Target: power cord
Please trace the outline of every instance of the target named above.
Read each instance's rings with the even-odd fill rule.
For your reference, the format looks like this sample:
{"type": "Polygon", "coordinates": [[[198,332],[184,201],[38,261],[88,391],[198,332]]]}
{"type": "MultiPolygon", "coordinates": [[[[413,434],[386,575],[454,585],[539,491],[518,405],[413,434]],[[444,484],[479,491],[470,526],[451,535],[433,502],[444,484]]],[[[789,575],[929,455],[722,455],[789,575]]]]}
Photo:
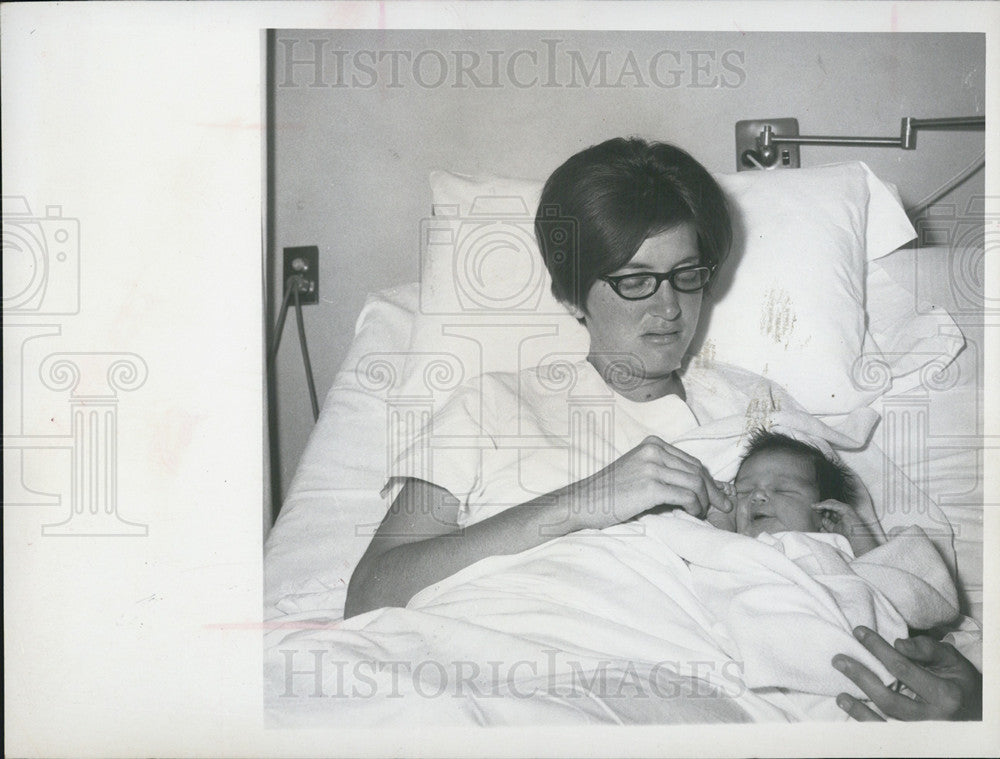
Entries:
{"type": "Polygon", "coordinates": [[[287,279],[283,299],[271,343],[271,349],[268,360],[272,367],[276,359],[282,335],[290,301],[294,301],[299,339],[314,420],[318,420],[319,406],[308,351],[301,304],[299,294],[305,283],[301,275],[294,275],[287,279]]]}

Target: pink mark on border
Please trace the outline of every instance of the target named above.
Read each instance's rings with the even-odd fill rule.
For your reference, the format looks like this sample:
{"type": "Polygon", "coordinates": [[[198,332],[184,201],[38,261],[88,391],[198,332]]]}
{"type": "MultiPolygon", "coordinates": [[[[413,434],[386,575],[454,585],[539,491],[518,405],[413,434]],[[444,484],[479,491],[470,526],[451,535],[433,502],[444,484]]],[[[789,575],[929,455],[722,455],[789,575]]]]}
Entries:
{"type": "Polygon", "coordinates": [[[378,29],[386,29],[385,7],[385,3],[381,0],[378,4],[378,29]]]}

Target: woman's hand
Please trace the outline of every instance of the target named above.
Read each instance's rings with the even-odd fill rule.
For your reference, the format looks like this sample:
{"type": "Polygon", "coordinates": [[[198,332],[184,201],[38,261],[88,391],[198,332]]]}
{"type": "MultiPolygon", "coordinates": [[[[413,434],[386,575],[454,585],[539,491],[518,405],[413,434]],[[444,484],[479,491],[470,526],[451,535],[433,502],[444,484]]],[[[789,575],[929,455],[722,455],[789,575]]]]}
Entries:
{"type": "Polygon", "coordinates": [[[873,525],[865,521],[853,506],[833,499],[828,499],[811,506],[821,515],[821,528],[823,532],[836,533],[847,538],[856,558],[880,546],[879,536],[884,537],[881,528],[877,523],[873,525]]]}
{"type": "MultiPolygon", "coordinates": [[[[982,676],[974,666],[952,646],[925,636],[897,640],[892,647],[873,630],[860,626],[854,629],[855,637],[904,685],[916,696],[911,698],[884,686],[879,678],[866,667],[850,657],[839,655],[833,658],[832,665],[854,682],[887,716],[900,720],[978,720],[982,718],[982,676]]],[[[837,696],[837,705],[858,721],[884,721],[882,717],[862,702],[844,692],[837,696]]]]}
{"type": "Polygon", "coordinates": [[[572,514],[582,528],[601,529],[627,520],[650,509],[660,506],[678,507],[698,518],[704,518],[710,506],[728,513],[733,505],[698,459],[654,436],[648,436],[637,446],[603,469],[570,487],[576,489],[572,514]]]}

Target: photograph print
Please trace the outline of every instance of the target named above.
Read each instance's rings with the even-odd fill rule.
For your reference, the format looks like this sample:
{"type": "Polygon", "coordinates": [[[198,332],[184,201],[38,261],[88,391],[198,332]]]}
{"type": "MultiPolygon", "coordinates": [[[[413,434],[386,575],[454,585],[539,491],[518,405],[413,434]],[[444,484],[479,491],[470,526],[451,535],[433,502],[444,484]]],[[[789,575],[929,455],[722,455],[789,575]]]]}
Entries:
{"type": "Polygon", "coordinates": [[[266,279],[269,476],[264,553],[264,713],[268,728],[529,727],[982,719],[984,339],[997,314],[984,285],[990,200],[985,181],[985,35],[973,33],[843,33],[275,28],[266,31],[266,279]]]}

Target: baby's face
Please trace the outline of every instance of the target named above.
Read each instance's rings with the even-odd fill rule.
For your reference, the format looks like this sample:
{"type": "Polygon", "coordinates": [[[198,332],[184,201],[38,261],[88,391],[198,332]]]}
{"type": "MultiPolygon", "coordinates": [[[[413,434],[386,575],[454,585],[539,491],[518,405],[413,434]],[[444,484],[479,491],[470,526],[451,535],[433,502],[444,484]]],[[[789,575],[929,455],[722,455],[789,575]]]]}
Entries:
{"type": "Polygon", "coordinates": [[[820,500],[814,465],[807,457],[790,452],[773,450],[755,454],[743,462],[735,480],[736,498],[736,528],[738,533],[754,537],[763,532],[773,533],[783,531],[820,532],[821,516],[810,507],[820,500]]]}

